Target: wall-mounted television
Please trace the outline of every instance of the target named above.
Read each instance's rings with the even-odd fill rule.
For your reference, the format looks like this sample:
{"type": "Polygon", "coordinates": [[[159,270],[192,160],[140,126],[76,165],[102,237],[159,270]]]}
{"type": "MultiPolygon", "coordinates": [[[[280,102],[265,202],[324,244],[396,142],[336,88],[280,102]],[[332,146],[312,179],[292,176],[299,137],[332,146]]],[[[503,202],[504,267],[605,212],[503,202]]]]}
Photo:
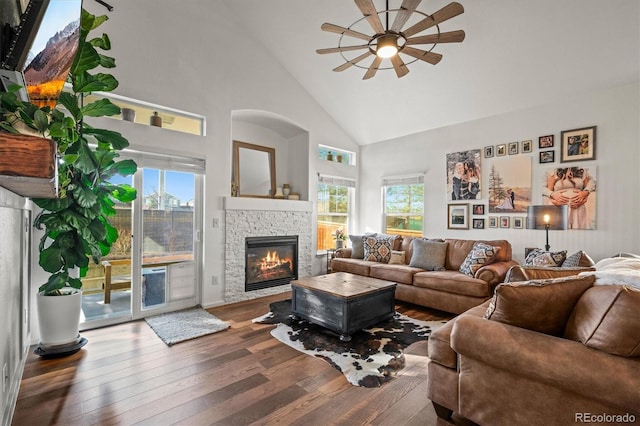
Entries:
{"type": "Polygon", "coordinates": [[[40,106],[48,105],[54,107],[65,82],[78,47],[79,28],[82,0],[28,0],[0,0],[2,25],[2,38],[0,42],[2,49],[0,77],[4,91],[12,84],[25,86],[30,102],[40,106]]]}

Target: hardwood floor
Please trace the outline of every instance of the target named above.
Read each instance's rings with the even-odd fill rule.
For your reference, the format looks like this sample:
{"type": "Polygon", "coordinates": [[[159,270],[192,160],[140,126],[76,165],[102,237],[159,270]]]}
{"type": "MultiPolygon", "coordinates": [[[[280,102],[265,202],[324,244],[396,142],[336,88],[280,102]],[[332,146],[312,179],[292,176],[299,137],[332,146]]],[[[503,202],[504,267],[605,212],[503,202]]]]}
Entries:
{"type": "MultiPolygon", "coordinates": [[[[232,324],[229,330],[167,347],[143,320],[84,332],[90,343],[79,352],[66,358],[43,360],[31,353],[27,361],[13,420],[13,425],[171,425],[239,425],[256,424],[311,425],[435,425],[435,412],[426,397],[426,342],[415,343],[406,352],[407,365],[395,379],[379,388],[363,388],[350,385],[340,373],[323,360],[305,355],[279,342],[270,335],[273,325],[255,324],[251,320],[267,312],[270,302],[291,297],[289,292],[279,295],[208,309],[216,316],[232,324]]],[[[427,320],[448,319],[445,314],[399,303],[396,310],[418,319],[427,320]]]]}

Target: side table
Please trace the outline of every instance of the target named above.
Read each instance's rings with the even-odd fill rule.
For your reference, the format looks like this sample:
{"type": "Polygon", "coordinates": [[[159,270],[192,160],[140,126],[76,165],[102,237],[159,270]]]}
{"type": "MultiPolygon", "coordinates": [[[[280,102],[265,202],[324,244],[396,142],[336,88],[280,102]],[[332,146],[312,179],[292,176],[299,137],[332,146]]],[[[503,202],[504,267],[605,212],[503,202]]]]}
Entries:
{"type": "Polygon", "coordinates": [[[332,260],[335,256],[335,253],[336,249],[327,249],[326,252],[326,273],[328,274],[332,272],[331,267],[331,258],[332,260]]]}

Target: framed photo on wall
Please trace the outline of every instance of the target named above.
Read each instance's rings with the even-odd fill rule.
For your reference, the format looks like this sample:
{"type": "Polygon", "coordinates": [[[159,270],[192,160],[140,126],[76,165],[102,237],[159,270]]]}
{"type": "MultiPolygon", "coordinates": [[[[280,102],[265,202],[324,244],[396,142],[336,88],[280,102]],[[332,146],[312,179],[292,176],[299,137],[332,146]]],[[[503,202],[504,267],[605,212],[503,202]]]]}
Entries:
{"type": "Polygon", "coordinates": [[[485,220],[483,219],[473,219],[473,229],[484,229],[485,227],[485,220]]]}
{"type": "Polygon", "coordinates": [[[553,163],[555,160],[555,152],[554,150],[551,150],[547,151],[540,151],[539,154],[539,162],[540,164],[545,163],[553,163]]]}
{"type": "Polygon", "coordinates": [[[484,157],[486,158],[490,158],[494,156],[494,147],[492,146],[486,146],[484,149],[484,157]]]}
{"type": "Polygon", "coordinates": [[[472,205],[473,215],[484,215],[485,213],[485,208],[484,204],[474,204],[472,205]]]}
{"type": "Polygon", "coordinates": [[[554,147],[554,135],[546,135],[548,136],[543,136],[539,137],[539,148],[541,149],[545,149],[554,147]]]}
{"type": "Polygon", "coordinates": [[[448,204],[448,215],[447,219],[448,223],[448,229],[469,229],[469,223],[468,204],[448,204]]]}
{"type": "Polygon", "coordinates": [[[512,142],[508,144],[509,154],[509,155],[513,155],[518,154],[519,150],[519,143],[517,142],[512,142]]]}
{"type": "Polygon", "coordinates": [[[496,155],[498,156],[502,156],[506,155],[507,149],[507,148],[506,144],[501,144],[496,146],[496,155]]]}
{"type": "Polygon", "coordinates": [[[497,228],[498,226],[498,217],[496,216],[490,216],[489,219],[489,228],[497,228]]]}
{"type": "Polygon", "coordinates": [[[522,229],[523,227],[523,217],[514,217],[513,220],[513,228],[518,229],[522,229]]]}
{"type": "Polygon", "coordinates": [[[595,160],[596,126],[583,128],[563,131],[561,133],[561,162],[566,162],[586,160],[595,160]]]}
{"type": "Polygon", "coordinates": [[[522,153],[528,153],[532,152],[532,141],[530,140],[524,140],[526,141],[522,141],[522,150],[521,148],[522,153]]]}
{"type": "Polygon", "coordinates": [[[500,216],[500,228],[509,228],[510,226],[510,217],[508,216],[500,216]]]}

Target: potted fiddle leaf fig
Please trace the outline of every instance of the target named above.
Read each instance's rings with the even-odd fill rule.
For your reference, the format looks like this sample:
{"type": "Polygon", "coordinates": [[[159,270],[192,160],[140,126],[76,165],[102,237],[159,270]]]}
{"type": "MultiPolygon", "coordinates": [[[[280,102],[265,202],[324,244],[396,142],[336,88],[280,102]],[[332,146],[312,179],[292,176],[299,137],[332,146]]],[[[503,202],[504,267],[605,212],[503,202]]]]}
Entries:
{"type": "Polygon", "coordinates": [[[59,197],[54,199],[32,199],[41,210],[34,219],[34,226],[44,231],[39,246],[39,265],[50,275],[46,283],[40,285],[37,300],[41,340],[36,352],[46,357],[52,350],[59,357],[59,348],[70,347],[75,351],[87,341],[78,334],[80,314],[82,278],[87,274],[90,260],[98,264],[101,257],[107,255],[118,236],[117,229],[110,224],[109,217],[115,214],[115,201],[130,202],[136,198],[136,190],[130,186],[113,184],[109,181],[114,175],[128,176],[136,172],[137,166],[133,160],[119,160],[119,151],[128,146],[128,141],[118,132],[93,127],[86,123],[85,117],[113,116],[120,113],[120,108],[105,98],[85,103],[85,95],[95,91],[108,92],[116,89],[118,82],[111,74],[95,72],[95,68],[115,68],[115,60],[98,52],[110,50],[110,40],[106,34],[90,39],[89,34],[107,20],[107,16],[94,16],[83,9],[81,13],[78,49],[68,77],[72,91],[61,93],[55,108],[37,106],[19,100],[16,95],[17,86],[0,96],[0,131],[18,133],[19,123],[56,142],[59,161],[58,174],[59,197]]]}

